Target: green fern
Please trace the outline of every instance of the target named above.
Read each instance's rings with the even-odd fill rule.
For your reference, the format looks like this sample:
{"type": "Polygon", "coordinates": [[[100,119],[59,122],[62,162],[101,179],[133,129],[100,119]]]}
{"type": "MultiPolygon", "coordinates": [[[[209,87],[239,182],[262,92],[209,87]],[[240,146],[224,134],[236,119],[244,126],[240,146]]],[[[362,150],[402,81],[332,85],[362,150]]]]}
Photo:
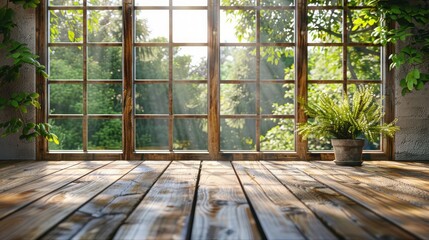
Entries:
{"type": "Polygon", "coordinates": [[[303,103],[304,112],[311,119],[305,123],[299,124],[297,131],[305,140],[309,137],[321,138],[354,139],[363,136],[371,142],[375,142],[380,135],[391,137],[400,129],[396,124],[397,119],[389,123],[381,123],[384,115],[381,107],[377,102],[373,94],[373,88],[366,86],[360,86],[351,98],[345,94],[339,102],[334,101],[330,96],[322,93],[317,102],[303,103]]]}

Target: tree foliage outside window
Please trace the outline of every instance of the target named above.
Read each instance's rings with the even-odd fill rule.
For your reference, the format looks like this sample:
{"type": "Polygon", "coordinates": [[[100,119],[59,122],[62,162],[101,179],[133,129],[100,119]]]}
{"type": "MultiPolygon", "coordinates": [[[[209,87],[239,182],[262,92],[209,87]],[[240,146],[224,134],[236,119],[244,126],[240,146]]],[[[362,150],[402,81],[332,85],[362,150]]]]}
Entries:
{"type": "MultiPolygon", "coordinates": [[[[295,84],[282,81],[296,81],[295,47],[270,46],[270,43],[295,43],[295,11],[290,9],[270,10],[273,6],[294,6],[294,1],[261,1],[261,5],[270,7],[260,11],[260,41],[266,45],[257,49],[252,46],[220,46],[220,82],[250,80],[246,83],[220,84],[220,115],[255,114],[258,99],[261,114],[295,116],[296,88],[295,84]],[[256,100],[255,67],[259,63],[261,86],[256,100]]],[[[368,9],[357,8],[348,12],[346,18],[348,35],[343,34],[342,5],[341,1],[308,0],[309,6],[326,6],[326,9],[311,9],[306,13],[308,17],[308,49],[308,101],[317,101],[319,92],[324,92],[339,100],[342,94],[353,92],[360,80],[369,81],[376,86],[373,94],[382,95],[381,46],[370,44],[378,38],[372,34],[379,25],[379,19],[371,4],[368,9]],[[340,45],[344,41],[353,44],[344,48],[340,45]],[[347,81],[347,88],[343,89],[342,83],[333,81],[347,81]],[[347,66],[342,66],[343,56],[347,58],[347,66]]],[[[179,48],[173,48],[170,60],[168,46],[135,46],[135,80],[157,80],[153,83],[136,84],[134,91],[134,110],[136,114],[169,114],[168,83],[162,81],[169,78],[169,70],[173,71],[173,80],[207,80],[207,59],[196,59],[179,48]]],[[[260,136],[256,139],[255,120],[250,118],[226,118],[221,118],[221,149],[234,150],[256,150],[256,141],[260,142],[260,151],[295,151],[295,118],[263,118],[259,126],[260,136]]],[[[91,80],[122,80],[122,47],[87,47],[88,114],[122,114],[122,84],[91,84],[91,80]]],[[[83,86],[79,82],[83,77],[82,47],[52,46],[50,50],[50,79],[59,81],[67,80],[67,84],[50,84],[50,114],[83,114],[83,86]]],[[[61,42],[79,43],[83,42],[83,12],[79,10],[50,10],[50,43],[61,42]]],[[[204,83],[176,83],[172,86],[173,114],[207,114],[207,89],[204,83]]],[[[116,10],[105,11],[89,10],[88,15],[88,42],[118,42],[122,38],[121,19],[116,10]]],[[[135,119],[136,150],[168,150],[168,138],[169,124],[166,119],[135,119]]],[[[196,150],[207,149],[207,119],[181,119],[174,122],[174,150],[196,150]]],[[[89,121],[88,150],[122,150],[122,123],[117,120],[93,120],[89,121]]],[[[50,122],[58,134],[62,144],[49,146],[51,150],[82,150],[81,119],[59,119],[51,118],[50,122]]],[[[235,23],[234,34],[239,43],[254,43],[256,39],[255,25],[256,17],[255,11],[225,10],[226,21],[235,23]]],[[[153,36],[150,27],[150,21],[142,15],[135,20],[135,41],[141,43],[165,43],[169,41],[165,36],[153,36]]],[[[309,139],[309,150],[328,150],[332,148],[327,139],[309,139]]],[[[221,0],[221,6],[254,6],[256,1],[242,0],[221,0]]],[[[82,2],[53,0],[49,3],[54,6],[66,4],[80,6],[82,2]]],[[[349,6],[367,6],[369,1],[348,1],[349,6]]],[[[372,145],[367,144],[366,149],[380,149],[380,141],[372,145]]],[[[94,6],[107,2],[88,1],[94,6]]]]}

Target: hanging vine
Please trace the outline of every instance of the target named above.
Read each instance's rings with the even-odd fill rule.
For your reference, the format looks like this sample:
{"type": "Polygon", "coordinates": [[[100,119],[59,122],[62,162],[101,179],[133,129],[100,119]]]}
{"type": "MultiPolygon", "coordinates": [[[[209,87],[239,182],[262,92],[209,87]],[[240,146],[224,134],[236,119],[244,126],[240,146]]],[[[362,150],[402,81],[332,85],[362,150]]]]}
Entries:
{"type": "MultiPolygon", "coordinates": [[[[26,44],[20,42],[11,37],[11,33],[17,25],[14,21],[15,11],[9,7],[9,3],[20,5],[25,9],[36,8],[41,0],[9,0],[6,4],[0,8],[0,51],[4,54],[5,58],[0,66],[0,87],[4,88],[7,85],[14,84],[19,77],[23,67],[29,65],[34,67],[37,74],[41,74],[44,78],[48,77],[44,66],[37,60],[38,56],[32,53],[26,44]]],[[[13,92],[8,96],[0,96],[0,113],[4,114],[12,109],[13,114],[7,119],[0,123],[0,136],[5,137],[16,133],[20,133],[19,138],[25,140],[31,140],[39,136],[43,137],[52,142],[59,143],[58,137],[50,131],[51,126],[47,123],[37,123],[29,120],[28,113],[29,108],[40,108],[40,104],[38,100],[39,94],[32,92],[13,92]]]]}
{"type": "Polygon", "coordinates": [[[428,26],[429,20],[429,1],[425,0],[408,1],[398,0],[373,0],[372,2],[376,7],[379,14],[382,20],[380,26],[376,27],[373,32],[373,36],[377,37],[376,43],[384,45],[391,43],[397,44],[401,42],[400,47],[397,52],[393,54],[389,57],[392,62],[389,68],[398,68],[402,65],[409,70],[404,78],[400,80],[400,85],[402,89],[402,95],[417,90],[421,90],[429,81],[429,30],[428,26]],[[389,22],[395,23],[395,28],[389,28],[389,22]]]}

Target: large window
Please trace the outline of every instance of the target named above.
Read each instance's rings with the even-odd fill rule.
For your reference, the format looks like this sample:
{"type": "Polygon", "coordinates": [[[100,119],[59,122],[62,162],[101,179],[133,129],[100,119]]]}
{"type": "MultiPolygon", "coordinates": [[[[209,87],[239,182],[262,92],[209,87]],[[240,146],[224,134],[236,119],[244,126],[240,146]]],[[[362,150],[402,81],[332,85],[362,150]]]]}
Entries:
{"type": "MultiPolygon", "coordinates": [[[[298,105],[298,99],[317,101],[319,92],[326,92],[337,98],[354,91],[359,84],[372,85],[381,102],[386,92],[385,49],[372,43],[371,31],[378,24],[378,20],[364,0],[333,1],[327,0],[120,0],[46,0],[39,11],[39,30],[39,49],[43,61],[48,66],[49,80],[39,78],[38,86],[45,102],[38,119],[50,122],[61,141],[60,145],[39,143],[39,157],[47,159],[64,159],[80,157],[87,159],[195,159],[277,159],[281,158],[310,159],[330,156],[331,145],[327,139],[310,139],[304,142],[295,132],[296,124],[307,120],[298,105]]],[[[391,147],[381,139],[373,144],[366,144],[365,148],[371,158],[388,156],[391,147]]]]}

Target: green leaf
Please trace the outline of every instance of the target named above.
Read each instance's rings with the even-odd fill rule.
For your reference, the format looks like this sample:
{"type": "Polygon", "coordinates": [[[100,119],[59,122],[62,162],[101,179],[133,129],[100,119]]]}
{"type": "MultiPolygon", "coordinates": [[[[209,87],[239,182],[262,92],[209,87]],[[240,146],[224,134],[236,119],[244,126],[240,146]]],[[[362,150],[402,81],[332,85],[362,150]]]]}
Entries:
{"type": "Polygon", "coordinates": [[[39,97],[39,94],[37,93],[31,93],[30,96],[32,99],[35,99],[39,97]]]}
{"type": "Polygon", "coordinates": [[[391,12],[394,14],[401,14],[401,9],[400,11],[399,7],[395,6],[391,8],[391,12]]]}
{"type": "Polygon", "coordinates": [[[412,81],[407,81],[407,87],[409,91],[410,89],[410,91],[414,89],[414,82],[412,81]]]}
{"type": "Polygon", "coordinates": [[[413,74],[415,79],[419,79],[420,77],[420,73],[419,69],[416,68],[412,70],[413,74]]]}
{"type": "Polygon", "coordinates": [[[68,37],[71,42],[73,42],[75,38],[75,34],[72,30],[68,30],[68,37]]]}
{"type": "Polygon", "coordinates": [[[16,100],[11,100],[10,103],[10,105],[16,108],[18,108],[19,104],[16,100]]]}
{"type": "Polygon", "coordinates": [[[405,79],[401,79],[400,84],[401,88],[406,88],[407,87],[407,83],[405,79]]]}
{"type": "Polygon", "coordinates": [[[24,106],[20,106],[19,108],[22,113],[27,113],[28,111],[26,107],[24,106]]]}
{"type": "Polygon", "coordinates": [[[416,87],[416,90],[422,90],[424,87],[424,82],[420,81],[419,81],[416,87]]]}

